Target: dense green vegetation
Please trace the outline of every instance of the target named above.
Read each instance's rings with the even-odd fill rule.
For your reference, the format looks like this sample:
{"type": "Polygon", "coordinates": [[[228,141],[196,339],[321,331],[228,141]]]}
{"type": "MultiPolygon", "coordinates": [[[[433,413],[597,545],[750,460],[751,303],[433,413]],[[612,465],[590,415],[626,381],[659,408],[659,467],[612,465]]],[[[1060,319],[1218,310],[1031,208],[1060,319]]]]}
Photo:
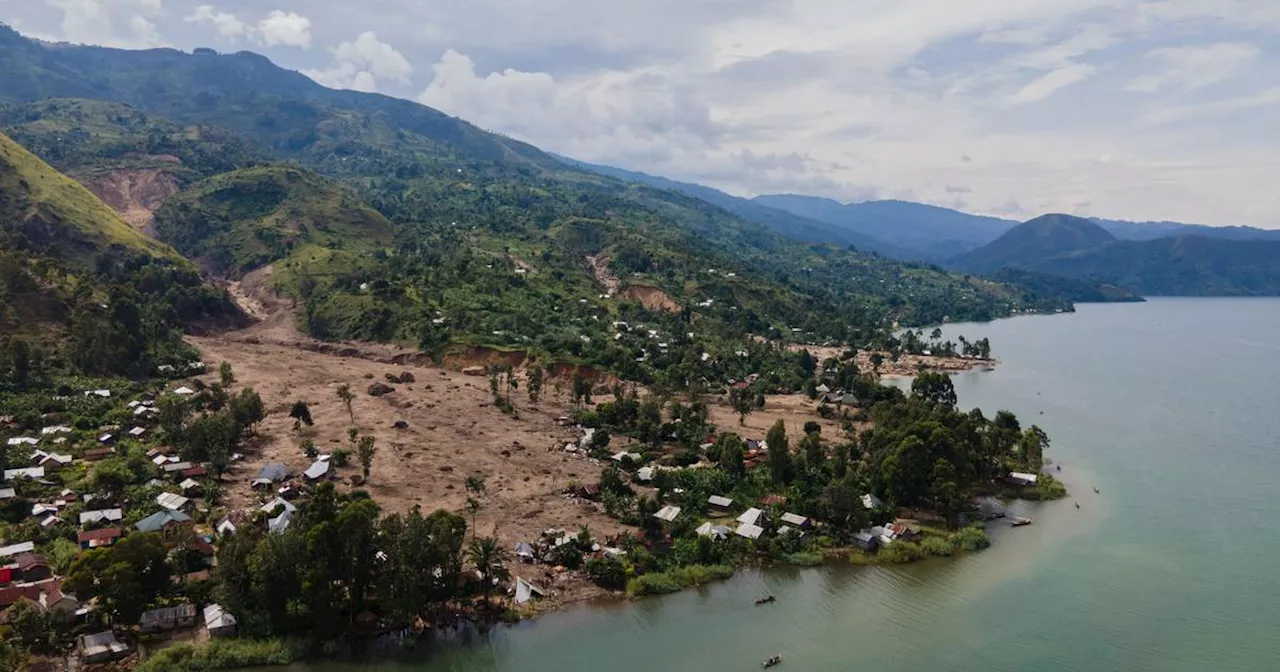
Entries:
{"type": "Polygon", "coordinates": [[[1026,267],[1038,259],[1043,259],[1106,245],[1117,240],[1115,236],[1090,220],[1067,215],[1051,214],[1031,220],[1014,228],[989,244],[955,259],[953,263],[956,267],[978,273],[993,273],[1005,267],[1026,267]]]}
{"type": "Polygon", "coordinates": [[[237,274],[247,272],[296,253],[305,254],[307,246],[338,250],[362,257],[390,243],[394,235],[390,222],[343,189],[314,174],[287,166],[261,166],[224,173],[196,183],[180,194],[166,201],[156,214],[155,228],[159,237],[190,258],[205,258],[217,269],[237,274]]]}
{"type": "Polygon", "coordinates": [[[1087,279],[1071,278],[1017,268],[1007,267],[989,275],[991,279],[1017,287],[1024,287],[1035,296],[1042,297],[1056,296],[1075,303],[1137,302],[1143,300],[1141,296],[1111,284],[1087,279]]]}
{"type": "Polygon", "coordinates": [[[204,285],[195,268],[170,248],[136,232],[84,188],[60,174],[9,139],[0,134],[0,272],[0,373],[18,389],[63,369],[95,374],[119,373],[152,374],[156,365],[190,360],[191,352],[179,339],[183,328],[202,321],[232,319],[234,311],[225,294],[204,285]]]}

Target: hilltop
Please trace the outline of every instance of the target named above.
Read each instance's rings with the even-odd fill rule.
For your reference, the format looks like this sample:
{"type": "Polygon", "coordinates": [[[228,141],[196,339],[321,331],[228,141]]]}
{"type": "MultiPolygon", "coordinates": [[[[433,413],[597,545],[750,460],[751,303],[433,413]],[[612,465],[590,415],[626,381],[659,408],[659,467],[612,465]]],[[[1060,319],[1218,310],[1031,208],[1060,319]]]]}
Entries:
{"type": "Polygon", "coordinates": [[[1096,247],[1115,242],[1116,237],[1098,225],[1086,219],[1060,214],[1050,214],[1026,222],[1016,227],[986,246],[957,258],[952,263],[955,267],[977,273],[991,273],[1006,267],[1034,266],[1036,260],[1096,247]]]}

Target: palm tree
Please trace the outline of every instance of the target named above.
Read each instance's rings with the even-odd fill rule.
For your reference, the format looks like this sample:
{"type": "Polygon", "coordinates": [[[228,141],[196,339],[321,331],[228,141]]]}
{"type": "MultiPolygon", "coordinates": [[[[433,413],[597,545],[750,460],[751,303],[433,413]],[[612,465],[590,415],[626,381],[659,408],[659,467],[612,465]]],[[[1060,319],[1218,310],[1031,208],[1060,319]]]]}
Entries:
{"type": "Polygon", "coordinates": [[[468,494],[466,505],[472,517],[472,536],[473,542],[476,538],[477,531],[476,524],[476,516],[482,505],[479,497],[485,493],[486,489],[483,477],[474,475],[466,478],[465,487],[468,494]]]}
{"type": "Polygon", "coordinates": [[[510,580],[510,573],[504,565],[510,556],[494,537],[486,537],[472,540],[467,552],[467,556],[474,566],[481,578],[486,608],[491,607],[490,596],[495,581],[505,582],[510,580]]]}

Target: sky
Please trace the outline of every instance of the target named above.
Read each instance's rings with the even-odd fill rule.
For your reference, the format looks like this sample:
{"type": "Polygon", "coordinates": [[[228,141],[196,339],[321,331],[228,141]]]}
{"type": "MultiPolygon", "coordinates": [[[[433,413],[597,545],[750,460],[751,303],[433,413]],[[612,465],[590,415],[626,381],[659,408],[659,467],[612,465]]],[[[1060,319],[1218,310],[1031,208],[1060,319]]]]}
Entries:
{"type": "Polygon", "coordinates": [[[162,47],[256,51],[325,85],[405,97],[565,156],[715,186],[740,196],[787,192],[851,201],[896,198],[1023,220],[1050,211],[1111,218],[1280,227],[1280,0],[361,0],[0,0],[0,20],[35,38],[131,48],[162,47]]]}

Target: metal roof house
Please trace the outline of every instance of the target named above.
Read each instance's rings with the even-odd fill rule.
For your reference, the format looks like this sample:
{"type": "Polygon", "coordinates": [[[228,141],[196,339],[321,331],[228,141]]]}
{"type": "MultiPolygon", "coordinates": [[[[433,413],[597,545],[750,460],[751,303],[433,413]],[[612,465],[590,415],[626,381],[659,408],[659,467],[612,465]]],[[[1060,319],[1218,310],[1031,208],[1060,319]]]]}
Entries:
{"type": "Polygon", "coordinates": [[[789,525],[802,528],[807,527],[810,523],[810,519],[806,517],[791,513],[783,513],[780,517],[781,521],[789,525]]]}
{"type": "Polygon", "coordinates": [[[885,503],[881,499],[870,493],[866,493],[861,497],[861,501],[864,508],[869,510],[883,508],[885,507],[885,503]]]}
{"type": "Polygon", "coordinates": [[[189,498],[173,493],[162,493],[156,497],[156,503],[166,509],[173,511],[178,511],[187,507],[191,501],[189,498]]]}
{"type": "Polygon", "coordinates": [[[78,648],[85,663],[98,663],[108,661],[118,657],[128,652],[129,647],[117,640],[113,632],[108,631],[94,634],[81,636],[78,643],[78,648]]]}
{"type": "Polygon", "coordinates": [[[1037,474],[1018,472],[1012,472],[1006,479],[1007,482],[1022,487],[1027,487],[1036,485],[1038,478],[1037,474]]]}
{"type": "Polygon", "coordinates": [[[663,507],[657,512],[653,516],[658,519],[667,522],[672,522],[677,518],[682,508],[672,505],[668,505],[663,507]]]}
{"type": "Polygon", "coordinates": [[[764,529],[756,525],[745,523],[739,525],[735,531],[735,534],[742,537],[754,540],[759,538],[763,533],[764,529]]]}
{"type": "Polygon", "coordinates": [[[193,626],[196,618],[196,607],[192,604],[188,603],[175,606],[149,610],[142,613],[139,623],[140,632],[147,633],[193,626]]]}
{"type": "Polygon", "coordinates": [[[190,522],[192,519],[180,511],[168,510],[163,510],[145,518],[139,521],[135,524],[135,528],[141,532],[160,532],[172,525],[180,524],[190,522]]]}
{"type": "Polygon", "coordinates": [[[716,495],[712,495],[707,500],[709,505],[716,508],[725,509],[731,508],[733,504],[733,500],[727,497],[716,495]]]}
{"type": "Polygon", "coordinates": [[[747,525],[758,526],[768,518],[764,511],[753,506],[736,518],[737,522],[747,525]]]}
{"type": "Polygon", "coordinates": [[[203,615],[205,626],[211,638],[217,638],[233,636],[236,634],[237,621],[233,615],[227,612],[219,604],[211,604],[204,607],[203,615]]]}

